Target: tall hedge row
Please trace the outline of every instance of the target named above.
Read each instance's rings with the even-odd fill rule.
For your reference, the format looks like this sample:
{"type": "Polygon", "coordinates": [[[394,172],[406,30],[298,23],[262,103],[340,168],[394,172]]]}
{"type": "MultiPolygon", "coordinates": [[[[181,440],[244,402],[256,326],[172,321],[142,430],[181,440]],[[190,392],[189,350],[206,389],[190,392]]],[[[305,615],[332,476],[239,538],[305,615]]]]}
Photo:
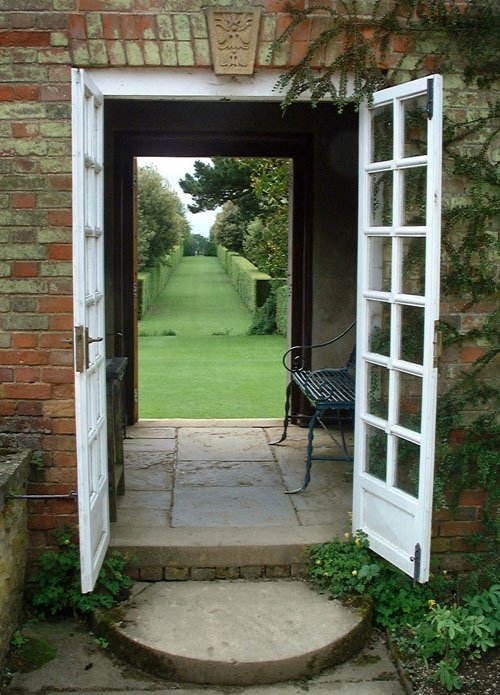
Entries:
{"type": "Polygon", "coordinates": [[[288,302],[288,285],[285,280],[283,285],[275,289],[276,299],[276,322],[278,333],[285,336],[287,335],[288,302]]]}
{"type": "Polygon", "coordinates": [[[143,271],[138,274],[138,317],[140,320],[155,302],[168,281],[173,272],[179,263],[183,256],[183,249],[182,245],[178,245],[168,254],[158,261],[156,265],[143,271]]]}
{"type": "Polygon", "coordinates": [[[270,276],[258,270],[252,263],[242,256],[219,245],[217,249],[217,255],[223,267],[231,280],[234,287],[247,308],[253,313],[264,304],[271,291],[271,280],[270,276]]]}

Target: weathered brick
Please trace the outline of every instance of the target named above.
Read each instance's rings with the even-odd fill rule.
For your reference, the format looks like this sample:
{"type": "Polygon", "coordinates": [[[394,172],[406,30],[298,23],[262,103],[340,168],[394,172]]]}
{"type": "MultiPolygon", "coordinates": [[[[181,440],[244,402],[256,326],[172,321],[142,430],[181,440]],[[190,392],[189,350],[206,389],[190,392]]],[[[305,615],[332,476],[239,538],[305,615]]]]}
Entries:
{"type": "Polygon", "coordinates": [[[43,316],[21,313],[16,313],[4,318],[4,328],[7,330],[47,330],[49,326],[49,319],[47,316],[43,316]]]}
{"type": "Polygon", "coordinates": [[[4,292],[8,294],[16,294],[20,292],[24,294],[46,294],[48,291],[48,285],[46,280],[41,280],[37,278],[23,279],[15,278],[11,280],[0,280],[0,292],[4,292]]]}
{"type": "Polygon", "coordinates": [[[50,33],[46,31],[0,31],[0,46],[8,47],[19,46],[25,46],[44,47],[50,45],[50,33]]]}
{"type": "Polygon", "coordinates": [[[163,567],[153,566],[151,567],[140,567],[140,575],[141,581],[163,581],[163,567]]]}
{"type": "Polygon", "coordinates": [[[265,576],[268,578],[286,578],[290,577],[290,565],[265,565],[265,576]]]}
{"type": "Polygon", "coordinates": [[[240,568],[237,566],[227,566],[225,567],[216,567],[215,569],[216,575],[216,579],[231,580],[240,579],[240,568]]]}
{"type": "Polygon", "coordinates": [[[96,12],[90,12],[85,15],[85,19],[87,34],[88,39],[97,38],[103,38],[104,35],[103,30],[103,25],[101,19],[101,15],[96,12]]]}
{"type": "MultiPolygon", "coordinates": [[[[15,244],[9,244],[9,246],[5,250],[4,255],[6,259],[18,260],[19,259],[27,259],[29,263],[37,259],[45,259],[47,256],[47,251],[45,247],[41,245],[35,245],[15,244]]],[[[26,214],[29,220],[32,214],[29,210],[26,214]]]]}
{"type": "Polygon", "coordinates": [[[194,581],[210,581],[215,580],[216,576],[216,572],[215,568],[211,568],[205,567],[207,568],[191,568],[190,573],[190,579],[194,581]]]}
{"type": "Polygon", "coordinates": [[[106,44],[109,62],[111,66],[112,65],[117,66],[126,65],[126,58],[125,51],[121,42],[119,41],[107,41],[106,44]]]}
{"type": "Polygon", "coordinates": [[[34,277],[38,276],[39,272],[39,264],[35,262],[29,261],[17,261],[12,264],[12,277],[34,277]]]}
{"type": "MultiPolygon", "coordinates": [[[[11,297],[11,312],[36,312],[37,305],[37,301],[36,297],[30,296],[26,297],[22,296],[11,297]]],[[[27,321],[31,318],[24,315],[23,320],[27,321]]],[[[27,327],[31,329],[35,327],[29,326],[27,327]]],[[[11,319],[14,317],[8,317],[11,319]]]]}
{"type": "Polygon", "coordinates": [[[57,261],[47,261],[41,266],[40,271],[41,275],[46,276],[66,276],[71,277],[72,273],[72,268],[71,264],[64,261],[59,262],[57,261]]]}
{"type": "Polygon", "coordinates": [[[177,57],[179,66],[192,66],[195,64],[194,57],[193,48],[189,42],[183,42],[179,41],[176,45],[177,51],[177,57]]]}
{"type": "Polygon", "coordinates": [[[189,41],[191,37],[190,32],[190,28],[188,15],[182,14],[174,14],[173,19],[173,24],[175,36],[178,41],[189,41]]]}
{"type": "Polygon", "coordinates": [[[12,208],[34,208],[36,205],[36,193],[20,193],[22,192],[12,194],[11,203],[12,208]]]}
{"type": "Polygon", "coordinates": [[[170,40],[174,39],[174,34],[171,15],[164,14],[162,15],[158,15],[157,20],[158,27],[159,31],[159,38],[163,40],[170,40]]]}
{"type": "Polygon", "coordinates": [[[264,574],[264,566],[242,566],[240,569],[240,575],[242,579],[249,579],[247,580],[260,579],[264,574]]]}
{"type": "Polygon", "coordinates": [[[160,44],[160,50],[162,62],[162,65],[167,66],[173,66],[177,65],[177,56],[175,42],[173,41],[162,41],[160,44]]]}
{"type": "Polygon", "coordinates": [[[2,397],[16,399],[34,399],[43,400],[51,398],[51,386],[47,384],[15,383],[6,383],[1,386],[2,397]]]}
{"type": "Polygon", "coordinates": [[[31,383],[33,384],[41,381],[40,377],[42,373],[41,367],[16,367],[15,372],[14,370],[15,377],[14,381],[18,381],[26,384],[31,383]]]}
{"type": "Polygon", "coordinates": [[[55,418],[73,417],[75,410],[75,404],[73,400],[52,400],[44,403],[43,406],[43,414],[48,417],[55,418]]]}
{"type": "Polygon", "coordinates": [[[449,522],[440,522],[439,534],[443,537],[452,537],[469,536],[476,533],[485,533],[484,525],[479,521],[449,521],[449,522]]]}
{"type": "Polygon", "coordinates": [[[48,364],[48,354],[46,351],[38,350],[0,350],[0,362],[6,365],[25,364],[31,365],[42,364],[48,364]]]}
{"type": "Polygon", "coordinates": [[[161,63],[159,48],[157,43],[153,41],[144,41],[143,47],[144,61],[145,65],[160,65],[161,63]]]}
{"type": "Polygon", "coordinates": [[[144,60],[141,49],[140,45],[137,43],[128,42],[125,44],[125,48],[127,59],[127,64],[131,66],[139,66],[144,65],[144,60]]]}
{"type": "Polygon", "coordinates": [[[52,426],[52,430],[54,434],[74,434],[76,430],[76,425],[74,417],[70,418],[56,418],[53,420],[51,420],[52,426]]]}
{"type": "Polygon", "coordinates": [[[187,581],[189,578],[189,567],[172,567],[168,566],[164,568],[164,577],[165,581],[187,581]]]}
{"type": "Polygon", "coordinates": [[[73,373],[73,369],[61,367],[47,367],[43,369],[43,381],[48,384],[52,384],[73,383],[74,377],[73,373]]]}
{"type": "Polygon", "coordinates": [[[38,334],[30,332],[31,333],[12,333],[12,348],[34,348],[38,346],[39,338],[38,334]]]}

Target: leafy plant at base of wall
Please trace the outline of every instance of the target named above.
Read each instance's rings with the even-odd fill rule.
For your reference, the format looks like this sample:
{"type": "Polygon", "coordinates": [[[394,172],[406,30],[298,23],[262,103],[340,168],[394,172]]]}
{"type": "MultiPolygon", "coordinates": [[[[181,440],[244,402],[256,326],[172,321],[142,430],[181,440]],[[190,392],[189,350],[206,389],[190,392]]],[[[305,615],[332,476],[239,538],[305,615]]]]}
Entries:
{"type": "Polygon", "coordinates": [[[342,598],[354,594],[366,595],[372,598],[375,624],[390,630],[396,630],[407,624],[415,625],[423,619],[427,608],[427,601],[434,595],[444,593],[449,583],[445,578],[437,577],[428,585],[414,584],[410,578],[369,550],[366,534],[359,531],[354,537],[344,541],[339,540],[313,547],[309,550],[309,578],[322,589],[326,591],[334,598],[342,598]]]}
{"type": "Polygon", "coordinates": [[[463,658],[476,659],[484,652],[500,644],[500,585],[494,585],[489,589],[474,596],[464,598],[463,605],[441,605],[433,601],[429,602],[430,610],[426,617],[413,631],[412,641],[416,652],[433,671],[432,679],[438,682],[449,691],[461,688],[462,682],[457,670],[463,658]]]}
{"type": "Polygon", "coordinates": [[[374,620],[377,625],[388,629],[401,652],[416,656],[432,667],[433,677],[449,690],[461,688],[461,680],[456,670],[463,658],[476,658],[482,652],[499,644],[500,614],[500,585],[492,585],[488,590],[463,598],[460,606],[456,602],[456,578],[446,574],[432,576],[428,584],[414,584],[410,578],[370,551],[366,535],[359,531],[352,539],[348,533],[346,541],[336,540],[309,549],[309,578],[333,598],[347,598],[355,594],[369,596],[373,603],[374,620]]]}
{"type": "Polygon", "coordinates": [[[93,592],[86,594],[81,594],[80,583],[80,562],[78,546],[73,542],[73,530],[67,526],[55,532],[59,551],[50,550],[45,552],[39,557],[35,574],[36,588],[31,601],[36,612],[44,616],[53,616],[71,611],[78,613],[90,613],[100,608],[111,608],[127,591],[133,584],[132,579],[124,573],[129,559],[118,553],[112,553],[104,561],[93,592]]]}

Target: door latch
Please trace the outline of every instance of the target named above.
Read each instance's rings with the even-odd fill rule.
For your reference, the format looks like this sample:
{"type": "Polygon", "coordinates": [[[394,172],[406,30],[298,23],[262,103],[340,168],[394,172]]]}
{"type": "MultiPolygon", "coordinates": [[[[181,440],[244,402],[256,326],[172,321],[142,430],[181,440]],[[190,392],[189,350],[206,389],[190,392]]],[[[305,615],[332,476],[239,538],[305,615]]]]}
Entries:
{"type": "Polygon", "coordinates": [[[90,363],[89,356],[89,345],[92,343],[104,341],[102,337],[96,338],[90,337],[88,328],[81,325],[74,326],[74,345],[75,367],[75,371],[82,372],[89,368],[90,363]]]}

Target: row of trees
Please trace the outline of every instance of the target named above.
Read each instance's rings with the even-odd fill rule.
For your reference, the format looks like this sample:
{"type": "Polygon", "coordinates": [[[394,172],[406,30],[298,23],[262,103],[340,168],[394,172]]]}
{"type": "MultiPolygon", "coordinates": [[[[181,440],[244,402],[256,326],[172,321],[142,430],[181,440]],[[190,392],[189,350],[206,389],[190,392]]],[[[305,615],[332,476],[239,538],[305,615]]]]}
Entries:
{"type": "Polygon", "coordinates": [[[287,270],[288,242],[288,209],[289,159],[226,157],[216,157],[209,164],[199,161],[195,161],[194,174],[188,174],[179,182],[183,191],[193,197],[193,203],[188,206],[193,213],[221,208],[210,231],[210,240],[245,256],[261,270],[274,277],[285,277],[287,270]]]}
{"type": "Polygon", "coordinates": [[[186,218],[185,209],[178,195],[169,185],[154,166],[149,165],[138,169],[138,264],[139,270],[152,266],[161,258],[172,250],[177,244],[186,242],[192,237],[189,223],[186,218]]]}

